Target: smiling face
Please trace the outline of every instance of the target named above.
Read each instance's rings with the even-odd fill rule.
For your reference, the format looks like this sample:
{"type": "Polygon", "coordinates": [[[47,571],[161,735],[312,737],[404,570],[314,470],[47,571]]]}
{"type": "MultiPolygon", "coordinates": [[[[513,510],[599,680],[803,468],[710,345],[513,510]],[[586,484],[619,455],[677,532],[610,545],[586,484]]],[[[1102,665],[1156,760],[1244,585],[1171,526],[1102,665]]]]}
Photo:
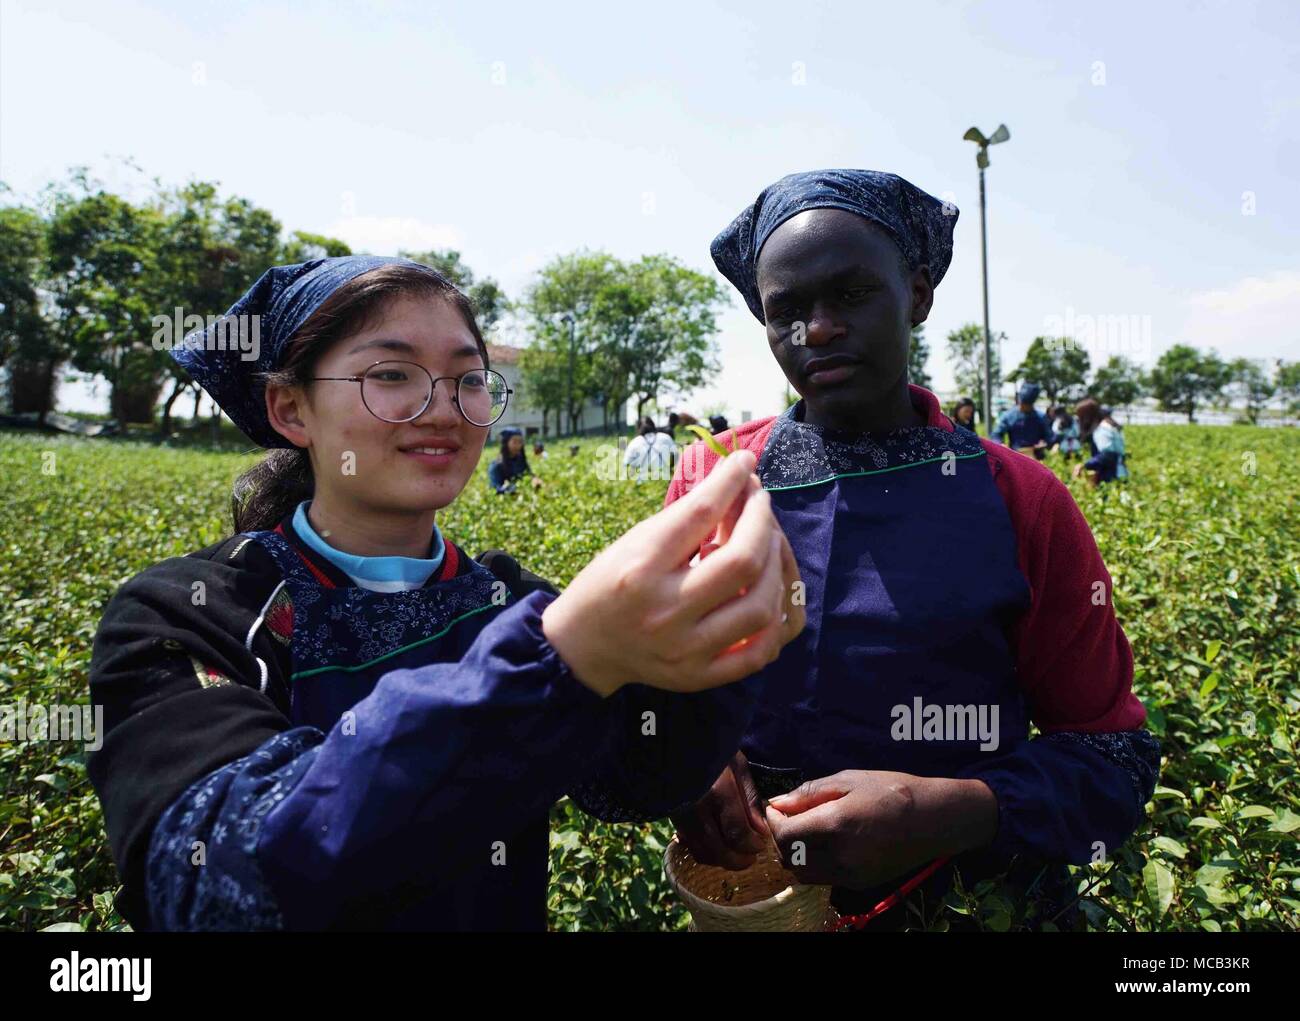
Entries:
{"type": "Polygon", "coordinates": [[[868,220],[842,209],[815,209],[802,212],[780,225],[765,242],[757,262],[757,281],[772,351],[791,385],[805,400],[807,421],[836,428],[858,428],[875,421],[877,410],[901,395],[904,400],[911,327],[926,320],[934,296],[929,271],[924,265],[908,272],[892,239],[868,220]]]}
{"type": "MultiPolygon", "coordinates": [[[[268,415],[278,431],[293,443],[308,450],[315,475],[315,500],[338,514],[358,516],[429,513],[450,504],[462,490],[480,458],[488,429],[470,424],[451,401],[456,384],[447,378],[436,384],[432,402],[418,418],[399,424],[377,419],[363,403],[360,383],[319,379],[304,387],[267,387],[268,415]]],[[[400,295],[390,300],[364,328],[335,342],[318,360],[310,373],[317,377],[361,376],[377,361],[394,360],[418,363],[435,379],[484,368],[483,359],[473,335],[456,307],[441,297],[400,295]]]]}

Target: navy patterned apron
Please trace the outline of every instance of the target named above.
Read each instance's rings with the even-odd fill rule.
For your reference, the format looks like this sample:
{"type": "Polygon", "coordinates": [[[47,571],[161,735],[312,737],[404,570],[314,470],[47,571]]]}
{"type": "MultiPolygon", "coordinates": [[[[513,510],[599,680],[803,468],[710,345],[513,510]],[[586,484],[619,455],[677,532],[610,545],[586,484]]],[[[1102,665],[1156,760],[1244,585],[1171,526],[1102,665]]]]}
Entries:
{"type": "MultiPolygon", "coordinates": [[[[348,710],[371,693],[382,676],[392,670],[458,661],[497,613],[515,601],[491,571],[447,545],[447,553],[463,565],[454,577],[430,581],[420,588],[386,594],[357,587],[331,565],[314,563],[280,531],[293,527],[286,521],[277,530],[246,533],[270,553],[282,572],[292,615],[290,701],[290,718],[294,726],[311,726],[328,733],[348,710]]],[[[548,874],[549,824],[544,814],[509,842],[518,850],[519,868],[501,869],[486,865],[435,889],[394,916],[390,908],[376,906],[376,919],[351,919],[361,926],[403,929],[483,928],[485,919],[517,919],[523,928],[546,930],[544,891],[548,874]]]]}
{"type": "MultiPolygon", "coordinates": [[[[1028,737],[1028,712],[1017,682],[1008,629],[1029,603],[1028,585],[1018,568],[1014,530],[977,435],[925,426],[870,436],[836,434],[797,420],[798,403],[775,421],[756,470],[795,554],[806,590],[807,626],[762,673],[765,682],[757,711],[742,745],[761,795],[769,797],[809,780],[848,770],[889,770],[929,776],[953,776],[1028,737]],[[925,729],[921,723],[939,707],[946,727],[925,729]],[[981,711],[986,733],[996,733],[996,751],[978,734],[981,711]]],[[[836,903],[855,901],[850,910],[861,910],[864,899],[837,892],[836,903]]]]}

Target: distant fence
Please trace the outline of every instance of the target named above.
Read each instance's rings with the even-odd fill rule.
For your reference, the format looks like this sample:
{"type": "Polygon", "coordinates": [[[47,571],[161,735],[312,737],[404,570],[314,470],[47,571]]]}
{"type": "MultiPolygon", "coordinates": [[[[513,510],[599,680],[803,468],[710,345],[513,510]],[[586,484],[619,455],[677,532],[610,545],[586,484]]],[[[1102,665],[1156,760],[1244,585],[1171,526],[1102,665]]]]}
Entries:
{"type": "MultiPolygon", "coordinates": [[[[1166,412],[1148,408],[1119,409],[1113,415],[1122,424],[1156,425],[1161,424],[1187,424],[1187,418],[1185,414],[1166,412]]],[[[1196,424],[1207,425],[1233,425],[1238,418],[1243,417],[1244,412],[1236,410],[1208,410],[1196,412],[1196,424]]],[[[1266,427],[1298,426],[1300,421],[1293,417],[1272,417],[1261,414],[1257,424],[1266,427]]]]}
{"type": "MultiPolygon", "coordinates": [[[[1188,424],[1186,415],[1182,413],[1161,411],[1150,405],[1139,405],[1134,407],[1115,409],[1114,416],[1123,425],[1134,424],[1143,425],[1188,424]]],[[[1244,416],[1244,409],[1233,406],[1225,409],[1197,409],[1195,425],[1231,425],[1244,416]]],[[[1283,415],[1274,408],[1262,410],[1257,424],[1264,427],[1300,427],[1300,420],[1292,415],[1283,415]]],[[[938,394],[942,410],[948,414],[961,395],[953,394],[938,394]]],[[[1040,399],[1037,406],[1045,411],[1045,400],[1040,399]]],[[[1004,397],[1007,407],[1012,403],[1004,397]]]]}

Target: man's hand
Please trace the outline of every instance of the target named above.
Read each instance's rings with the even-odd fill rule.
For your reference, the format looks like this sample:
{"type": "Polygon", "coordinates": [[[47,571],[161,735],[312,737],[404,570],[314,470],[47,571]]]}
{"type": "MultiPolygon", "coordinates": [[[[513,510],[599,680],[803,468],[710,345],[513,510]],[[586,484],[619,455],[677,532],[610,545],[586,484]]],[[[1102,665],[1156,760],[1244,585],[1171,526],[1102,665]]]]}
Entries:
{"type": "Polygon", "coordinates": [[[997,799],[983,781],[921,777],[895,772],[850,770],[807,782],[793,792],[768,801],[766,819],[786,866],[804,883],[836,885],[851,889],[865,889],[896,879],[934,859],[990,844],[997,830],[997,799]]]}
{"type": "Polygon", "coordinates": [[[691,807],[675,813],[670,817],[682,842],[698,862],[738,870],[752,866],[771,837],[744,754],[738,751],[707,793],[691,807]]]}

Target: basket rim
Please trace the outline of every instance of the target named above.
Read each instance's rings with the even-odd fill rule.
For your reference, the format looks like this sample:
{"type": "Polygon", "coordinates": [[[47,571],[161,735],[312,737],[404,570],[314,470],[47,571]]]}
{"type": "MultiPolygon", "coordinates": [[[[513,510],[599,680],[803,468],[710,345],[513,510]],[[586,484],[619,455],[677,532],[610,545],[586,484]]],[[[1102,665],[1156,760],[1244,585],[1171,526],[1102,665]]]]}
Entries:
{"type": "Polygon", "coordinates": [[[713,913],[733,918],[769,911],[774,907],[782,906],[797,897],[817,895],[818,886],[813,885],[787,886],[772,896],[744,905],[728,906],[705,900],[684,887],[679,879],[672,860],[674,848],[680,847],[680,841],[674,836],[664,851],[664,864],[665,872],[673,888],[692,914],[698,912],[713,913]]]}

